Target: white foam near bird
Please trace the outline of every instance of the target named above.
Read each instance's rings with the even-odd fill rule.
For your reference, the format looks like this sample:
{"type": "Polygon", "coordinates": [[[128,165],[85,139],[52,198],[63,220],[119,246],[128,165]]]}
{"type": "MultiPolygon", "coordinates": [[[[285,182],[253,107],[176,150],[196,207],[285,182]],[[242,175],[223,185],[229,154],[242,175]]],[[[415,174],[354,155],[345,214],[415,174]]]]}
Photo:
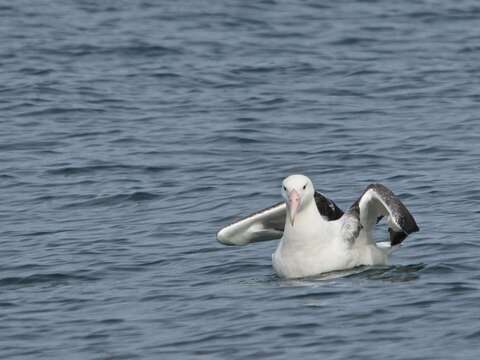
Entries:
{"type": "Polygon", "coordinates": [[[285,201],[251,215],[221,229],[217,234],[217,240],[226,245],[244,245],[259,241],[280,239],[280,243],[272,256],[273,267],[278,275],[285,278],[300,278],[333,271],[348,269],[362,265],[385,265],[391,252],[410,234],[419,230],[415,220],[406,207],[394,193],[382,184],[370,184],[356,202],[344,213],[336,204],[314,189],[313,184],[309,178],[303,175],[291,175],[282,182],[282,194],[285,201]],[[373,240],[373,230],[381,218],[386,218],[390,237],[389,246],[380,246],[373,240]]]}

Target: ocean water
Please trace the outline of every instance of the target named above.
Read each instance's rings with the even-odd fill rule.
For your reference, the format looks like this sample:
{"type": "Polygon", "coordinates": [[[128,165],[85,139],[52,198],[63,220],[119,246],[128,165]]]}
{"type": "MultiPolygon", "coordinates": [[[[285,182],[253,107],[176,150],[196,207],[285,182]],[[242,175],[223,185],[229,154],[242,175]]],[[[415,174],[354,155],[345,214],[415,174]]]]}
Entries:
{"type": "MultiPolygon", "coordinates": [[[[480,355],[480,5],[475,0],[452,1],[240,1],[107,1],[3,1],[0,5],[0,359],[454,359],[478,359],[480,355]],[[398,194],[414,215],[422,231],[409,237],[391,259],[391,266],[357,269],[315,279],[279,280],[270,266],[276,241],[229,248],[216,242],[215,231],[235,219],[281,200],[280,181],[291,173],[306,173],[321,191],[345,210],[371,181],[384,183],[398,194]]],[[[388,238],[385,231],[378,233],[378,241],[388,238]]]]}

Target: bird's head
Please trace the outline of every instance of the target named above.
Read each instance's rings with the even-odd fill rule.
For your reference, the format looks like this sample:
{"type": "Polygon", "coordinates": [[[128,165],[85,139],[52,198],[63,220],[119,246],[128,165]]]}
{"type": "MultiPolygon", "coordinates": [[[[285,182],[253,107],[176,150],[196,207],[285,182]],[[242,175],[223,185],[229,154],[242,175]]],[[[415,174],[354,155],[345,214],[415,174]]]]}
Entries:
{"type": "Polygon", "coordinates": [[[291,225],[293,226],[297,214],[308,204],[314,199],[314,188],[310,179],[303,175],[291,175],[283,180],[282,185],[282,195],[286,201],[287,207],[287,212],[291,225]]]}

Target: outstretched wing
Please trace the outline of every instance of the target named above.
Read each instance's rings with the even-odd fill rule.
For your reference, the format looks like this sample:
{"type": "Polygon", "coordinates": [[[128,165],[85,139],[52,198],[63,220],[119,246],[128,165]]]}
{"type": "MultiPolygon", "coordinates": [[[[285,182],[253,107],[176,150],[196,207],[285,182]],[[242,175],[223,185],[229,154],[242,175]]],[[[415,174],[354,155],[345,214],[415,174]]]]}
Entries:
{"type": "Polygon", "coordinates": [[[393,246],[399,244],[410,234],[419,230],[415,220],[404,204],[400,200],[392,191],[382,184],[370,184],[358,200],[351,207],[350,212],[358,216],[361,226],[368,232],[372,231],[373,227],[381,218],[386,217],[389,226],[390,240],[390,245],[393,246]]]}
{"type": "MultiPolygon", "coordinates": [[[[282,202],[267,208],[259,211],[233,223],[221,229],[217,234],[218,241],[226,245],[245,245],[249,243],[270,240],[280,239],[283,234],[286,216],[286,204],[282,202]]],[[[343,215],[343,211],[332,201],[316,191],[314,196],[318,210],[322,216],[329,220],[337,220],[343,215]]]]}
{"type": "Polygon", "coordinates": [[[278,239],[282,237],[285,223],[286,211],[286,204],[282,202],[265,209],[259,211],[229,225],[221,229],[217,234],[217,240],[226,245],[245,245],[249,243],[254,242],[278,239]]]}

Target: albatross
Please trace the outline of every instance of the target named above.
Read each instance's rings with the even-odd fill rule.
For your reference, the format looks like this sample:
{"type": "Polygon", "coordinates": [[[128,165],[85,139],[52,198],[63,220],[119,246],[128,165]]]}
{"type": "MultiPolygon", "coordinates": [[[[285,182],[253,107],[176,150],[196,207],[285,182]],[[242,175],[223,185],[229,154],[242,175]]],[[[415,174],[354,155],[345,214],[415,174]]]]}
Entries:
{"type": "Polygon", "coordinates": [[[283,180],[281,192],[285,201],[248,216],[221,229],[217,234],[217,240],[226,245],[243,245],[260,241],[281,239],[272,257],[273,269],[282,278],[299,278],[317,275],[322,273],[347,269],[363,265],[386,265],[391,252],[401,244],[409,234],[419,231],[416,221],[406,207],[394,193],[384,185],[378,183],[370,184],[361,195],[345,213],[334,202],[315,190],[312,181],[304,175],[292,175],[283,180]],[[376,243],[373,237],[374,226],[384,217],[388,223],[389,243],[376,243]]]}

